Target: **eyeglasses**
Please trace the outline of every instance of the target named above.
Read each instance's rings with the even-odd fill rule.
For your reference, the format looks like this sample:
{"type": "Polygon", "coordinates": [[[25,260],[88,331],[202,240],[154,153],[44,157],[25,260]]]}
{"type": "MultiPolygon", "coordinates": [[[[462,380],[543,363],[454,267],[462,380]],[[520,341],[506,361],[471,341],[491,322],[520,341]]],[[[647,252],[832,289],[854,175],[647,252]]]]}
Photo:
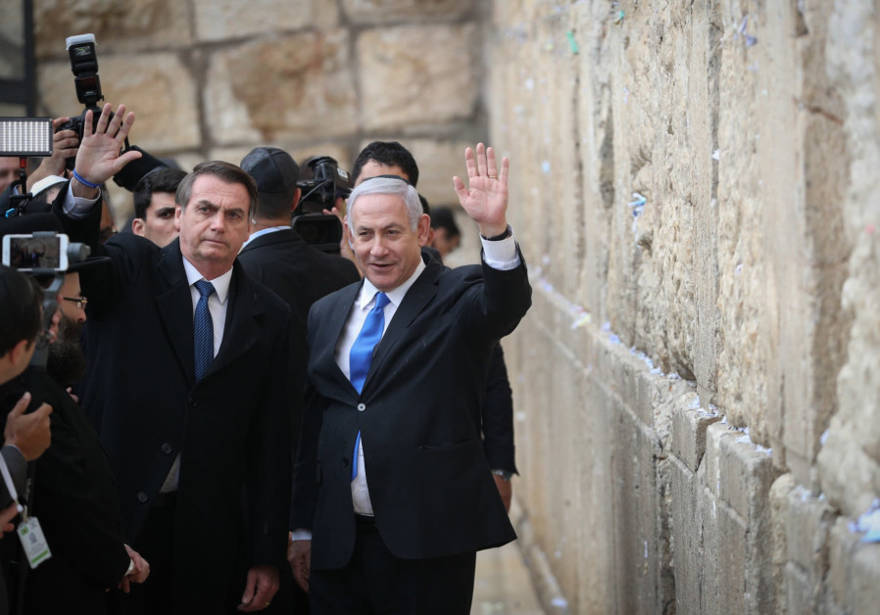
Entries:
{"type": "Polygon", "coordinates": [[[66,297],[66,296],[61,299],[68,301],[79,304],[78,305],[80,309],[85,310],[88,302],[87,298],[83,297],[66,297]]]}

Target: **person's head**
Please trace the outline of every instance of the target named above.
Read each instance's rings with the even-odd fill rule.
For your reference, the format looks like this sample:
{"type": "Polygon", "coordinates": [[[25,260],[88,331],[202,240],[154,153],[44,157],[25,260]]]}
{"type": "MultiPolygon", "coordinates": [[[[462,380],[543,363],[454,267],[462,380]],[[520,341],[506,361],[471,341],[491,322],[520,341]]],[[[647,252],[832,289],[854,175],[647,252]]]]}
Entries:
{"type": "Polygon", "coordinates": [[[86,320],[85,306],[87,301],[82,296],[78,272],[69,272],[65,274],[63,283],[56,296],[58,308],[52,318],[50,327],[51,339],[49,346],[46,368],[48,373],[56,382],[65,387],[75,384],[85,373],[87,362],[81,346],[81,333],[86,320]]]}
{"type": "Polygon", "coordinates": [[[165,167],[161,167],[144,176],[136,185],[133,196],[135,215],[130,227],[134,234],[144,237],[161,247],[171,243],[177,236],[175,225],[175,214],[176,208],[175,195],[180,182],[187,174],[181,170],[165,167]]]}
{"type": "Polygon", "coordinates": [[[0,194],[14,181],[18,178],[19,164],[19,157],[12,157],[2,156],[0,159],[0,194]]]}
{"type": "Polygon", "coordinates": [[[449,254],[459,247],[461,240],[461,233],[459,228],[455,221],[453,211],[447,207],[436,207],[432,210],[431,217],[431,224],[433,231],[432,247],[438,250],[443,259],[449,254]]]}
{"type": "Polygon", "coordinates": [[[33,279],[11,268],[0,266],[0,385],[17,376],[27,367],[36,346],[36,340],[41,330],[42,292],[33,279]]]}
{"type": "Polygon", "coordinates": [[[348,213],[345,226],[347,239],[365,276],[381,291],[390,291],[404,282],[412,275],[421,259],[421,247],[427,243],[430,226],[429,217],[422,213],[422,206],[415,188],[403,180],[379,177],[361,183],[354,189],[348,199],[348,213]]]}
{"type": "Polygon", "coordinates": [[[356,185],[368,178],[380,175],[397,175],[402,177],[413,186],[417,186],[419,175],[419,169],[411,153],[397,141],[390,142],[374,141],[361,150],[354,162],[351,175],[356,185]]]}
{"type": "Polygon", "coordinates": [[[288,223],[301,195],[301,191],[296,185],[299,178],[299,168],[295,161],[286,151],[273,147],[256,147],[241,160],[241,168],[253,178],[257,186],[258,196],[255,218],[258,223],[266,222],[283,224],[288,223]]]}
{"type": "Polygon", "coordinates": [[[212,280],[230,269],[242,245],[249,235],[251,218],[256,207],[257,191],[253,179],[239,167],[223,161],[202,162],[180,182],[176,195],[176,203],[181,207],[176,211],[175,224],[180,236],[180,248],[182,253],[206,279],[212,280]]]}

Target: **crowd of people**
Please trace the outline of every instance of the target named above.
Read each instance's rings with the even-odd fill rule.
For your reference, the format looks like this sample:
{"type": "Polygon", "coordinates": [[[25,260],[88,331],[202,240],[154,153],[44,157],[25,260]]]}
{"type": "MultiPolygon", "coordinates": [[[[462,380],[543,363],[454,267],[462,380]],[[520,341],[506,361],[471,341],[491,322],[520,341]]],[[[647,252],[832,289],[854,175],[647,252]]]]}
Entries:
{"type": "Polygon", "coordinates": [[[34,206],[0,221],[0,235],[53,231],[90,247],[91,256],[52,276],[0,268],[0,404],[6,419],[0,468],[4,477],[0,531],[17,526],[23,547],[7,533],[0,542],[4,572],[0,608],[26,613],[164,613],[466,614],[471,606],[476,552],[516,539],[508,517],[514,461],[512,398],[499,340],[513,330],[530,306],[531,291],[522,255],[507,221],[509,163],[481,144],[465,151],[466,179],[452,178],[461,208],[479,227],[483,263],[451,269],[442,263],[462,237],[450,209],[431,208],[417,190],[419,169],[411,153],[398,142],[372,142],[354,160],[352,192],[325,211],[344,223],[339,255],[316,250],[290,226],[301,196],[299,166],[287,152],[275,147],[256,147],[238,164],[204,161],[188,173],[164,164],[144,175],[133,192],[134,217],[123,231],[109,236],[105,182],[142,155],[123,146],[135,120],[123,105],[105,105],[96,122],[88,113],[81,141],[70,130],[55,133],[55,152],[27,179],[34,206]],[[26,542],[42,532],[49,549],[35,562],[26,542]]]}

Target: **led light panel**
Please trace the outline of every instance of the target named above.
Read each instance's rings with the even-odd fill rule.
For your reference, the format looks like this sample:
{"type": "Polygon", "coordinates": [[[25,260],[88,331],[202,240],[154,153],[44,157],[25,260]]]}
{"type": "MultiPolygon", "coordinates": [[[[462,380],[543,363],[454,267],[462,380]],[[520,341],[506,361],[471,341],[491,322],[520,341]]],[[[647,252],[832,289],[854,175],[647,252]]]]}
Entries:
{"type": "Polygon", "coordinates": [[[46,157],[52,154],[53,135],[52,118],[19,118],[1,117],[0,122],[0,156],[46,157]]]}

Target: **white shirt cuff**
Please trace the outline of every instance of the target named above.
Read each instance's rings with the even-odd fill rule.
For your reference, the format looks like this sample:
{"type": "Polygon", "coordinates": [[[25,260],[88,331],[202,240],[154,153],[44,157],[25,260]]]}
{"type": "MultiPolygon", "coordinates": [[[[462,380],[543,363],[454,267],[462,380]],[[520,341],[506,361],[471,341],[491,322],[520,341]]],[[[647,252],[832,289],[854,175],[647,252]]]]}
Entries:
{"type": "Polygon", "coordinates": [[[72,192],[72,188],[69,181],[62,207],[65,214],[72,219],[82,219],[87,217],[96,203],[101,198],[100,189],[98,196],[94,199],[88,199],[74,196],[72,192]]]}
{"type": "Polygon", "coordinates": [[[312,538],[312,532],[309,530],[301,529],[297,529],[292,531],[291,536],[291,541],[304,541],[302,540],[310,541],[312,538]]]}
{"type": "Polygon", "coordinates": [[[517,268],[521,262],[516,246],[516,242],[512,233],[511,236],[501,240],[495,241],[490,241],[480,236],[484,254],[483,256],[484,260],[488,266],[494,269],[502,271],[507,271],[517,268]]]}

